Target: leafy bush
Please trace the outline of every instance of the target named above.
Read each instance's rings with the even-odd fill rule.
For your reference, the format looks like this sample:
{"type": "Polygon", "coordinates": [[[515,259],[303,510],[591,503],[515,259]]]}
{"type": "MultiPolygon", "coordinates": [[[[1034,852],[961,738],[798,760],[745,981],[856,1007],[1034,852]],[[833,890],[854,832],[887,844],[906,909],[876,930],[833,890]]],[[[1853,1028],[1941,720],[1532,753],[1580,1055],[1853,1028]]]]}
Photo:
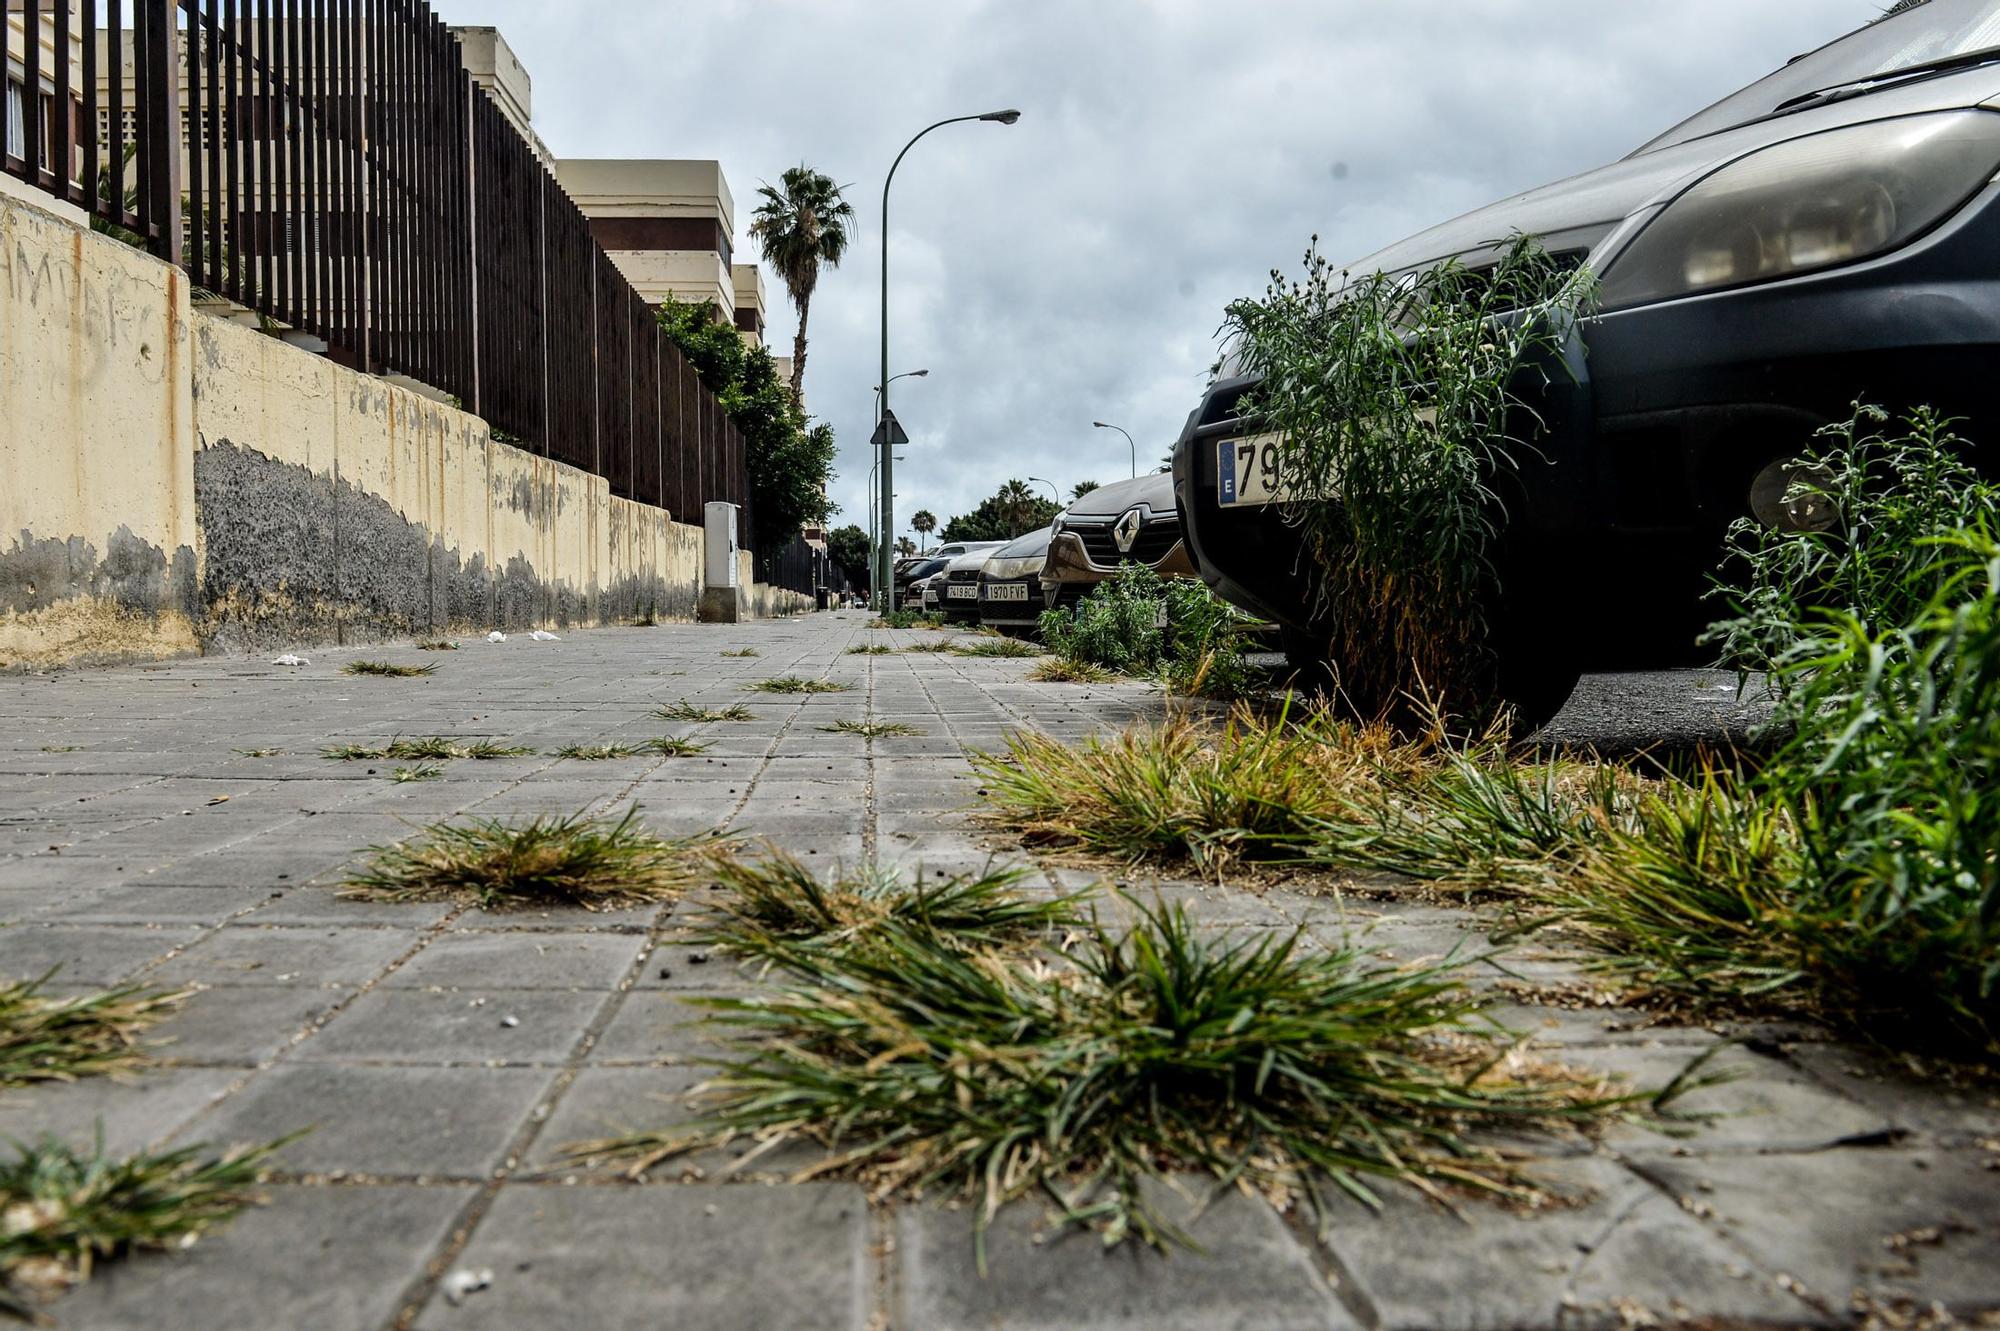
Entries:
{"type": "Polygon", "coordinates": [[[1793,678],[1783,667],[1815,651],[1811,622],[1831,612],[1852,617],[1871,633],[1914,622],[1950,574],[1932,538],[2000,516],[2000,490],[1981,479],[1959,454],[1963,444],[1946,420],[1921,407],[1903,419],[1901,433],[1883,433],[1887,413],[1858,403],[1850,420],[1823,428],[1800,456],[1786,500],[1795,510],[1808,503],[1825,527],[1817,530],[1782,530],[1751,518],[1738,519],[1729,530],[1726,570],[1712,594],[1727,611],[1709,633],[1726,662],[1744,670],[1777,670],[1781,687],[1793,678]]]}
{"type": "Polygon", "coordinates": [[[1193,580],[1163,578],[1144,566],[1129,563],[1096,587],[1072,610],[1044,610],[1039,626],[1044,642],[1063,661],[1085,672],[1091,667],[1130,674],[1161,673],[1174,691],[1227,699],[1246,697],[1262,680],[1247,659],[1233,630],[1247,618],[1193,580]]]}
{"type": "Polygon", "coordinates": [[[1317,606],[1341,691],[1363,715],[1374,715],[1410,695],[1429,694],[1451,714],[1478,718],[1490,713],[1496,682],[1489,615],[1501,590],[1497,551],[1507,513],[1503,496],[1542,428],[1532,400],[1561,366],[1561,350],[1572,321],[1594,296],[1589,275],[1548,255],[1529,238],[1517,238],[1490,269],[1471,270],[1451,261],[1415,275],[1372,274],[1352,280],[1309,248],[1302,279],[1289,282],[1275,270],[1263,299],[1234,302],[1224,322],[1245,372],[1261,376],[1243,407],[1277,434],[1284,518],[1301,532],[1316,579],[1317,606]]]}

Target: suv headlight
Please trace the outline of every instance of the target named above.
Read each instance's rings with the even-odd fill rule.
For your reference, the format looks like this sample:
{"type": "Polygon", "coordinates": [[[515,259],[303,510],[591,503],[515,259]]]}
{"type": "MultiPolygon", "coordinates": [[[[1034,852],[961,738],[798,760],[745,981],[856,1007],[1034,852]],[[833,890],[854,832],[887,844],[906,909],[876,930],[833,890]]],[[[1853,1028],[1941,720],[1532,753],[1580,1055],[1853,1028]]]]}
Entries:
{"type": "Polygon", "coordinates": [[[1672,200],[1609,265],[1602,279],[1600,308],[1615,309],[1727,286],[1774,279],[1856,261],[1906,244],[1961,206],[2000,170],[2000,115],[1979,111],[1950,111],[1878,121],[1820,133],[1758,150],[1713,172],[1672,200]]]}
{"type": "Polygon", "coordinates": [[[1019,558],[989,561],[983,570],[987,578],[1000,581],[1009,581],[1023,578],[1039,573],[1045,562],[1045,556],[1035,555],[1019,558]]]}

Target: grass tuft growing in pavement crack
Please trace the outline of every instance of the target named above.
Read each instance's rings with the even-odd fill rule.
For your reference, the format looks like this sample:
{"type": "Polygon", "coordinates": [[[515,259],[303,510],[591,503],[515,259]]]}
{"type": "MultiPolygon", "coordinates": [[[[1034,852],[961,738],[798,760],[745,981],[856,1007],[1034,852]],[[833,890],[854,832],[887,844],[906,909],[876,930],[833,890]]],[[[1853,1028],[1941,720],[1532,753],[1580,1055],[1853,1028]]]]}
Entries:
{"type": "Polygon", "coordinates": [[[70,1081],[81,1077],[128,1072],[144,1062],[140,1036],[153,1025],[176,1012],[188,994],[127,986],[83,995],[51,996],[41,993],[55,971],[35,979],[0,985],[0,1087],[18,1087],[44,1081],[70,1081]]]}
{"type": "Polygon", "coordinates": [[[665,757],[680,757],[695,756],[707,751],[712,746],[680,737],[666,736],[643,741],[639,746],[642,750],[665,757]]]}
{"type": "Polygon", "coordinates": [[[116,1159],[105,1156],[101,1139],[88,1154],[50,1137],[30,1146],[17,1145],[15,1158],[0,1163],[0,1276],[5,1276],[0,1309],[32,1322],[44,1320],[37,1306],[90,1278],[97,1265],[138,1251],[180,1249],[262,1199],[255,1193],[268,1157],[291,1138],[256,1147],[236,1147],[215,1158],[203,1158],[208,1148],[201,1145],[116,1159]]]}
{"type": "Polygon", "coordinates": [[[721,656],[729,658],[753,658],[761,656],[761,652],[753,647],[746,647],[739,649],[722,651],[721,656]]]}
{"type": "Polygon", "coordinates": [[[1100,1229],[1107,1244],[1135,1237],[1156,1246],[1187,1239],[1148,1200],[1166,1175],[1194,1170],[1323,1217],[1331,1191],[1377,1206],[1380,1180],[1400,1180],[1440,1197],[1447,1187],[1531,1201],[1537,1193],[1514,1156],[1476,1134],[1589,1126],[1666,1099],[1700,1080],[1687,1074],[1654,1097],[1528,1058],[1516,1044],[1491,1037],[1471,996],[1445,967],[1397,968],[1364,951],[1316,951],[1268,930],[1218,937],[1196,927],[1179,907],[1136,905],[1137,923],[1120,931],[1093,921],[1041,957],[964,950],[946,932],[892,917],[870,926],[867,946],[839,948],[780,942],[768,951],[795,981],[779,993],[703,1002],[742,1042],[717,1064],[703,1115],[680,1127],[573,1146],[577,1155],[624,1160],[636,1175],[680,1154],[748,1137],[768,1146],[812,1141],[831,1153],[810,1172],[858,1178],[880,1199],[940,1189],[975,1200],[979,1240],[1001,1205],[1033,1193],[1049,1198],[1064,1221],[1100,1229]]]}
{"type": "Polygon", "coordinates": [[[458,643],[448,639],[430,639],[417,641],[415,645],[419,650],[432,651],[452,651],[459,650],[458,643]]]}
{"type": "Polygon", "coordinates": [[[1011,946],[1081,923],[1076,896],[1029,899],[1016,890],[1031,874],[1025,867],[1008,867],[926,879],[920,870],[913,884],[905,884],[897,873],[864,867],[823,882],[802,861],[773,847],[755,861],[735,859],[719,866],[716,880],[729,894],[716,903],[726,920],[708,934],[708,940],[749,957],[796,966],[804,953],[846,949],[867,943],[884,926],[929,929],[944,946],[966,951],[1011,946]]]}
{"type": "Polygon", "coordinates": [[[745,721],[754,719],[755,713],[748,707],[737,702],[720,708],[711,708],[700,706],[683,699],[657,708],[654,714],[661,719],[686,722],[707,723],[722,721],[745,721]]]}
{"type": "Polygon", "coordinates": [[[622,743],[613,743],[598,745],[568,745],[554,751],[555,758],[588,761],[620,759],[631,757],[645,751],[642,745],[622,743]]]}
{"type": "Polygon", "coordinates": [[[846,649],[846,654],[857,654],[878,655],[895,654],[898,649],[886,644],[873,643],[871,644],[852,646],[846,649]]]}
{"type": "Polygon", "coordinates": [[[382,900],[448,899],[473,902],[487,909],[563,905],[602,909],[673,899],[689,887],[712,876],[731,840],[709,834],[671,839],[651,835],[640,824],[636,805],[616,821],[579,814],[537,817],[523,824],[484,819],[432,825],[411,841],[374,849],[372,863],[342,885],[343,896],[382,900]]]}
{"type": "Polygon", "coordinates": [[[349,675],[391,677],[397,678],[427,676],[434,674],[437,667],[431,664],[419,665],[404,665],[378,660],[353,660],[342,666],[341,672],[349,675]]]}
{"type": "Polygon", "coordinates": [[[824,732],[852,734],[868,738],[921,736],[924,732],[918,728],[901,722],[865,722],[843,719],[818,728],[824,732]]]}
{"type": "Polygon", "coordinates": [[[816,694],[849,691],[850,685],[822,679],[790,675],[760,680],[749,686],[754,691],[776,694],[816,694]]]}
{"type": "Polygon", "coordinates": [[[389,780],[399,784],[426,781],[440,778],[445,770],[441,764],[433,763],[423,763],[413,766],[400,766],[392,770],[389,780]]]}
{"type": "Polygon", "coordinates": [[[530,747],[514,745],[504,745],[494,741],[481,739],[462,746],[459,751],[462,756],[474,759],[485,760],[532,756],[536,751],[530,747]]]}

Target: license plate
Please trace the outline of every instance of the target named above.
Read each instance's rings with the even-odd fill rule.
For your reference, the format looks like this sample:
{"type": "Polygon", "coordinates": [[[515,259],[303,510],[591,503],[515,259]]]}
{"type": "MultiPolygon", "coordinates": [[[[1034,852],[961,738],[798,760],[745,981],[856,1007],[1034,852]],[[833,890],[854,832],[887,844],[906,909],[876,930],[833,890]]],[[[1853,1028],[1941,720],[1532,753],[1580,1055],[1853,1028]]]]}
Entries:
{"type": "Polygon", "coordinates": [[[967,600],[976,599],[977,595],[977,586],[970,584],[953,584],[947,588],[947,596],[951,599],[963,599],[967,600]]]}
{"type": "Polygon", "coordinates": [[[1024,601],[1028,599],[1028,589],[1025,583],[992,583],[985,586],[985,599],[989,601],[1024,601]]]}
{"type": "Polygon", "coordinates": [[[1224,507],[1262,506],[1288,499],[1283,480],[1280,456],[1281,433],[1270,432],[1239,439],[1222,439],[1217,444],[1218,503],[1224,507]]]}

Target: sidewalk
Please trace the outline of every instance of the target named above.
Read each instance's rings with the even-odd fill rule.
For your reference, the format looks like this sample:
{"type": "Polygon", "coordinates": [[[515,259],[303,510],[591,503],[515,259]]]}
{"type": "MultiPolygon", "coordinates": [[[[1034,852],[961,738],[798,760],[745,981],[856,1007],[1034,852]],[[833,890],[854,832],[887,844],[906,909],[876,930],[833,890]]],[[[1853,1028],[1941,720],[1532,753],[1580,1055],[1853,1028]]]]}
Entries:
{"type": "MultiPolygon", "coordinates": [[[[0,1093],[0,1135],[104,1136],[116,1153],[161,1143],[260,1141],[316,1126],[281,1154],[269,1203],[183,1253],[114,1264],[50,1309],[64,1328],[759,1328],[1421,1328],[1622,1326],[1674,1320],[1834,1325],[1872,1304],[2000,1311],[2000,1107],[1982,1097],[1905,1084],[1872,1056],[1803,1030],[1755,1029],[1718,1061],[1742,1074],[1693,1104],[1721,1116],[1685,1140],[1628,1128],[1546,1165],[1580,1200],[1528,1216],[1474,1203],[1461,1219],[1405,1193],[1381,1216],[1341,1209],[1326,1241],[1260,1202],[1231,1194],[1193,1225],[1205,1253],[1104,1252],[1088,1235],[1038,1243],[1039,1209],[1017,1205],[994,1226],[988,1276],[975,1272],[968,1214],[939,1204],[874,1210],[850,1183],[787,1184],[707,1158],[699,1177],[638,1184],[562,1167],[565,1142],[669,1121],[705,1047],[686,1000],[751,983],[686,940],[696,909],[523,914],[337,900],[331,887],[361,851],[440,818],[618,810],[635,801],[663,834],[721,826],[769,839],[820,866],[869,858],[950,872],[1009,853],[963,817],[978,788],[963,755],[1029,725],[1067,738],[1160,712],[1152,687],[1026,684],[1026,660],[845,653],[852,644],[933,636],[869,631],[862,612],[765,623],[606,630],[424,654],[407,646],[317,651],[297,670],[238,657],[0,681],[0,979],[60,968],[56,988],[129,981],[204,987],[167,1027],[167,1059],[136,1078],[0,1093]],[[713,745],[695,758],[458,760],[432,781],[392,785],[389,762],[328,761],[323,745],[438,734],[551,749],[677,734],[713,745]],[[755,720],[692,725],[653,718],[654,707],[679,700],[749,704],[755,720]],[[794,699],[745,692],[752,681],[788,673],[852,682],[853,691],[794,699]],[[438,665],[429,679],[346,677],[338,666],[359,657],[438,665]],[[839,718],[908,722],[921,737],[871,739],[819,729],[839,718]],[[456,1270],[492,1271],[492,1287],[449,1303],[440,1279],[456,1270]]],[[[1404,959],[1483,942],[1466,913],[1434,906],[1163,883],[1207,924],[1304,928],[1331,941],[1359,929],[1404,959]]],[[[1631,1029],[1631,1014],[1503,1002],[1501,1014],[1575,1062],[1659,1084],[1718,1036],[1700,1028],[1631,1029]]],[[[1506,964],[1542,983],[1577,973],[1573,959],[1525,946],[1506,964]]],[[[1068,868],[1045,873],[1050,888],[1087,881],[1068,868]]]]}

